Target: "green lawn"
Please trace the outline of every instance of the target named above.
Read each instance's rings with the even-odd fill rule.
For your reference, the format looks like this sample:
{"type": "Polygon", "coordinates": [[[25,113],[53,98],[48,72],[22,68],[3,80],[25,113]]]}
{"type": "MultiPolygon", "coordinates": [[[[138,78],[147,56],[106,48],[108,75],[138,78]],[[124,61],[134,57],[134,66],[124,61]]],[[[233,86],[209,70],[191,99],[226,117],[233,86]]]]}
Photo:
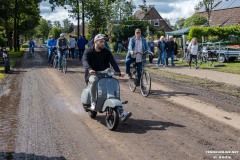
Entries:
{"type": "MultiPolygon", "coordinates": [[[[24,53],[24,48],[21,48],[20,51],[14,52],[15,51],[10,51],[10,52],[9,55],[10,53],[10,58],[18,58],[22,57],[24,53]]],[[[4,69],[4,68],[2,65],[0,68],[0,83],[5,76],[4,69]]],[[[11,68],[15,65],[15,61],[16,60],[12,59],[10,60],[10,64],[11,68]]]]}
{"type": "MultiPolygon", "coordinates": [[[[201,63],[203,64],[198,63],[200,67],[200,68],[205,69],[214,70],[222,72],[232,73],[235,74],[239,74],[240,76],[240,60],[237,61],[225,63],[212,62],[214,63],[211,66],[210,64],[208,65],[205,63],[201,63]]],[[[183,60],[183,63],[180,59],[179,61],[175,61],[175,63],[176,65],[185,66],[187,67],[188,65],[185,60],[184,62],[183,60]]]]}

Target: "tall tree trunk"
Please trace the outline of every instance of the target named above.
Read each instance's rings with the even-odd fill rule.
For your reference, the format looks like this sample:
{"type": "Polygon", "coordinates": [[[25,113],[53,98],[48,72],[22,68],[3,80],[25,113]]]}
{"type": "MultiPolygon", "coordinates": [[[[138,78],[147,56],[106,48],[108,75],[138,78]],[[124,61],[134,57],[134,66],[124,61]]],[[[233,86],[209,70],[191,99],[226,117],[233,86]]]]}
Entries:
{"type": "Polygon", "coordinates": [[[17,51],[17,15],[18,13],[17,8],[17,4],[18,4],[17,0],[15,0],[15,1],[14,5],[15,3],[14,10],[14,51],[17,51]]]}
{"type": "Polygon", "coordinates": [[[80,22],[80,17],[79,13],[80,15],[79,8],[79,0],[77,0],[77,36],[79,37],[80,24],[79,20],[80,22]]]}
{"type": "Polygon", "coordinates": [[[85,5],[84,7],[85,3],[84,0],[82,0],[82,35],[85,36],[85,14],[84,16],[85,8],[84,10],[85,5]]]}
{"type": "Polygon", "coordinates": [[[17,19],[17,30],[16,28],[17,34],[16,33],[17,37],[15,38],[17,38],[16,43],[17,41],[16,47],[17,45],[17,51],[20,51],[19,40],[19,16],[17,19]]]}

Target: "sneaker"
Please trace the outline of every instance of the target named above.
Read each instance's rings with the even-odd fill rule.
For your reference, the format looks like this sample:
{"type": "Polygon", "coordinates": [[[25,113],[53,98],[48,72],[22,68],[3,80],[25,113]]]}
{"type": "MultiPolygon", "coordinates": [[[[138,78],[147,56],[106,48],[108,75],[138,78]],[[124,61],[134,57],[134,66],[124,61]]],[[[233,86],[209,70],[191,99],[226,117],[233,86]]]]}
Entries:
{"type": "Polygon", "coordinates": [[[132,113],[130,112],[123,111],[123,112],[120,116],[122,122],[126,121],[127,119],[131,117],[132,113]]]}
{"type": "Polygon", "coordinates": [[[191,69],[191,67],[188,68],[191,69]]]}
{"type": "Polygon", "coordinates": [[[198,69],[200,67],[197,66],[194,68],[198,69]]]}
{"type": "Polygon", "coordinates": [[[58,68],[58,70],[61,70],[61,68],[58,68]]]}
{"type": "Polygon", "coordinates": [[[127,75],[129,79],[132,78],[131,74],[127,74],[127,75]]]}
{"type": "Polygon", "coordinates": [[[159,64],[156,64],[156,67],[159,67],[159,64]]]}
{"type": "Polygon", "coordinates": [[[95,110],[96,104],[97,103],[93,102],[92,101],[90,109],[93,110],[95,110]]]}

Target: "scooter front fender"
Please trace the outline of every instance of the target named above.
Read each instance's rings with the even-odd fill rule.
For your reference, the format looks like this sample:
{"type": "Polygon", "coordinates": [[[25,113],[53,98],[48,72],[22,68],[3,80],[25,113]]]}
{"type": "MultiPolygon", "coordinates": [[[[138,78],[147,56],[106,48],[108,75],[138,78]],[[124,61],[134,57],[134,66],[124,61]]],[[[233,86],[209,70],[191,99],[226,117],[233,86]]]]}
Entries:
{"type": "Polygon", "coordinates": [[[102,110],[104,112],[107,107],[115,108],[117,106],[118,107],[122,107],[122,102],[118,99],[107,99],[104,103],[102,110]]]}

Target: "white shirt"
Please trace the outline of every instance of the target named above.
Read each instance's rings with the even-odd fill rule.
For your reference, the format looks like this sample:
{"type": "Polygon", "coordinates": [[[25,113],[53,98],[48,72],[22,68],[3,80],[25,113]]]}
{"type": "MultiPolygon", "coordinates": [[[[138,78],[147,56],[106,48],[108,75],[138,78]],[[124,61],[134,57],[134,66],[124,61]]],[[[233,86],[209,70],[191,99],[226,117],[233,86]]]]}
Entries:
{"type": "Polygon", "coordinates": [[[190,53],[193,55],[197,55],[198,51],[198,44],[195,44],[195,45],[191,43],[190,43],[188,47],[189,50],[190,48],[190,53]]]}
{"type": "Polygon", "coordinates": [[[141,62],[142,60],[142,55],[140,54],[135,54],[136,53],[140,52],[138,53],[143,53],[142,44],[142,40],[140,36],[140,39],[136,39],[135,44],[134,50],[134,55],[133,53],[132,58],[136,58],[136,62],[141,62]]]}

